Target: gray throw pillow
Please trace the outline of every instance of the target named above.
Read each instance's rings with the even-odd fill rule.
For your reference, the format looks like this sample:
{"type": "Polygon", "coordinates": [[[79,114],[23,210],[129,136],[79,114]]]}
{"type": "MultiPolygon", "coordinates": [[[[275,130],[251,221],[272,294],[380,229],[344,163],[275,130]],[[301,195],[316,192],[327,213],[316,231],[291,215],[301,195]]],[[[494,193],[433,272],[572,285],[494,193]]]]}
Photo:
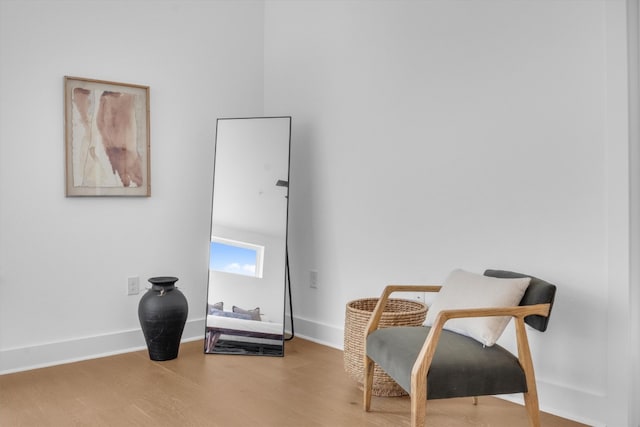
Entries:
{"type": "Polygon", "coordinates": [[[259,321],[261,320],[260,309],[259,307],[255,307],[257,308],[251,310],[247,310],[240,308],[234,305],[232,309],[234,313],[246,314],[250,315],[252,320],[255,320],[259,321]]]}

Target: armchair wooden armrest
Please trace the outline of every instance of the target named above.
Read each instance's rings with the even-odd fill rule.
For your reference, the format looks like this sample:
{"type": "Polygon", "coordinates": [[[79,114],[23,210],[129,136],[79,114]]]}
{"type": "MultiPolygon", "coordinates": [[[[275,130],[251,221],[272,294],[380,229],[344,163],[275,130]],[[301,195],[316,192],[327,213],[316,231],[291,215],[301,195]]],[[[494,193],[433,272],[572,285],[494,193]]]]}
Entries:
{"type": "Polygon", "coordinates": [[[364,342],[365,348],[363,352],[364,362],[364,407],[367,412],[370,407],[372,393],[370,385],[373,381],[374,369],[373,361],[366,355],[366,340],[369,335],[378,328],[385,307],[392,293],[397,292],[439,292],[442,285],[387,285],[380,296],[364,331],[364,342]]]}
{"type": "Polygon", "coordinates": [[[395,292],[439,292],[442,286],[438,285],[389,285],[386,286],[373,311],[365,330],[365,341],[366,343],[366,338],[371,332],[375,331],[378,327],[387,302],[391,294],[395,292]]]}
{"type": "Polygon", "coordinates": [[[425,406],[419,404],[427,399],[427,374],[434,356],[443,327],[448,320],[458,318],[488,317],[493,316],[512,316],[515,322],[518,353],[518,359],[525,373],[528,388],[528,392],[524,394],[526,406],[533,425],[539,425],[539,415],[537,411],[537,395],[534,371],[524,320],[525,316],[534,315],[549,316],[551,304],[537,304],[529,306],[465,309],[444,310],[439,313],[431,329],[413,366],[411,373],[411,392],[412,416],[416,417],[411,423],[416,426],[423,425],[426,415],[425,406]]]}

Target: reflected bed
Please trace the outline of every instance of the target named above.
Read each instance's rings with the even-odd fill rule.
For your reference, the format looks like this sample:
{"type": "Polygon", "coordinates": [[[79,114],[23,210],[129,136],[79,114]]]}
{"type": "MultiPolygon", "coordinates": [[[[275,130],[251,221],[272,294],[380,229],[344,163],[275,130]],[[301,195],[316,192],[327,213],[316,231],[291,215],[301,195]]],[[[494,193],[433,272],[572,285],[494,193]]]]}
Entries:
{"type": "Polygon", "coordinates": [[[205,346],[205,352],[214,352],[232,354],[248,354],[281,355],[283,342],[283,324],[212,315],[207,315],[205,346]]]}

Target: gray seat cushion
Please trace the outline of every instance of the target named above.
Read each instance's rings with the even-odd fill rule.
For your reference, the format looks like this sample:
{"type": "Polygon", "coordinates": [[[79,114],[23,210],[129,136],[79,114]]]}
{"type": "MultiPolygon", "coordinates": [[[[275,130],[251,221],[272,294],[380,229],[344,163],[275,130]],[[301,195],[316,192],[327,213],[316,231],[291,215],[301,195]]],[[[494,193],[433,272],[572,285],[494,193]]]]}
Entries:
{"type": "MultiPolygon", "coordinates": [[[[486,347],[473,339],[443,329],[427,379],[427,398],[431,399],[516,393],[527,392],[525,376],[517,358],[508,351],[498,345],[486,347]]],[[[376,330],[368,336],[366,346],[368,356],[375,362],[405,390],[410,393],[411,383],[411,369],[429,332],[430,327],[390,327],[376,330]]]]}

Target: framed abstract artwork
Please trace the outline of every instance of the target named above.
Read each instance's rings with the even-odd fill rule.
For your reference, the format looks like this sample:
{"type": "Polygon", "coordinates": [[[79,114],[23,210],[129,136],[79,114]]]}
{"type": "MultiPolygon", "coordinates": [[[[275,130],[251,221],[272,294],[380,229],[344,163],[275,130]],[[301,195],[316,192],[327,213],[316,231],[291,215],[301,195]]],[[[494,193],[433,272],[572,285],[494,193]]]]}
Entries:
{"type": "Polygon", "coordinates": [[[65,146],[66,168],[66,196],[150,196],[150,138],[149,87],[139,85],[65,76],[65,146]]]}

